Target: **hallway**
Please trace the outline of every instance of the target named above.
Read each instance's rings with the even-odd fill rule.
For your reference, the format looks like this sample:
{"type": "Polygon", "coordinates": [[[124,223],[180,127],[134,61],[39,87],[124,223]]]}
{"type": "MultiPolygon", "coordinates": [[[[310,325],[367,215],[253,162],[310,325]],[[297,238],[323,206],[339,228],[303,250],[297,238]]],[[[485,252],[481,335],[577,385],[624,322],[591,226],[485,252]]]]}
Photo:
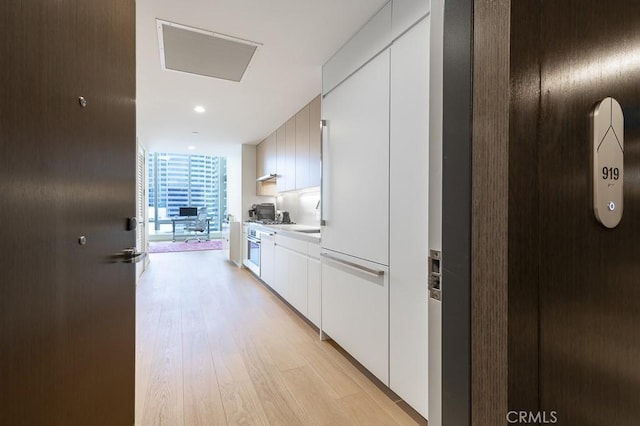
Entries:
{"type": "Polygon", "coordinates": [[[136,425],[150,426],[249,425],[415,425],[415,421],[359,371],[329,343],[319,341],[317,333],[249,273],[232,266],[226,260],[222,251],[153,254],[148,269],[139,281],[137,291],[136,410],[136,425]]]}

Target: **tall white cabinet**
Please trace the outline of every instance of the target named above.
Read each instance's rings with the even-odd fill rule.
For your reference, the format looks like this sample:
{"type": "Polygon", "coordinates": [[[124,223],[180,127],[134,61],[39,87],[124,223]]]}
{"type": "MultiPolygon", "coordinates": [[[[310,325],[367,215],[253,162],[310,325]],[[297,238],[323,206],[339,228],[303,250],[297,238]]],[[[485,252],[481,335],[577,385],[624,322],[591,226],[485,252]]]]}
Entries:
{"type": "Polygon", "coordinates": [[[390,305],[390,387],[420,413],[427,413],[428,328],[427,260],[428,248],[429,132],[428,122],[429,112],[429,21],[428,17],[395,41],[391,48],[390,181],[390,229],[389,233],[390,305]]]}
{"type": "Polygon", "coordinates": [[[381,53],[323,99],[323,117],[326,121],[325,138],[323,142],[323,219],[326,225],[322,231],[322,248],[385,265],[388,265],[389,179],[389,77],[390,57],[388,49],[381,53]]]}
{"type": "Polygon", "coordinates": [[[323,212],[321,284],[322,296],[322,330],[332,338],[423,416],[428,418],[428,300],[427,281],[429,194],[429,0],[393,0],[383,7],[323,68],[323,94],[322,115],[326,122],[323,139],[323,212]]]}

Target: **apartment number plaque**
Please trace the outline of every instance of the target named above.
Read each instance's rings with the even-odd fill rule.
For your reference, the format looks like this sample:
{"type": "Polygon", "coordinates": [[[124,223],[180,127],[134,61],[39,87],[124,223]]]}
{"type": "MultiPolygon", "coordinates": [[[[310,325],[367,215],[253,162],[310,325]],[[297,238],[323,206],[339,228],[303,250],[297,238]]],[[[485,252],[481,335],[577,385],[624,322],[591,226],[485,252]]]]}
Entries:
{"type": "Polygon", "coordinates": [[[612,97],[607,97],[596,104],[591,114],[592,164],[593,208],[596,219],[607,228],[614,228],[621,222],[623,211],[624,152],[624,118],[622,109],[619,103],[612,97]]]}

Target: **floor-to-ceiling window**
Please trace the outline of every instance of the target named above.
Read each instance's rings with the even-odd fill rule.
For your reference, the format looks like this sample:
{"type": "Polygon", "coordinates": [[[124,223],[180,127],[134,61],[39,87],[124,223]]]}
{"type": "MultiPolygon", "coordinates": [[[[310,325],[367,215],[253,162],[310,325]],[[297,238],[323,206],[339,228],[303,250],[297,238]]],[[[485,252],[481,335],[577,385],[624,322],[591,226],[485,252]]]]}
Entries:
{"type": "Polygon", "coordinates": [[[156,152],[149,155],[148,169],[149,210],[148,214],[151,233],[156,235],[171,232],[172,224],[171,218],[178,216],[180,207],[206,207],[212,232],[219,232],[223,221],[227,214],[226,173],[226,158],[200,155],[161,153],[156,152]]]}

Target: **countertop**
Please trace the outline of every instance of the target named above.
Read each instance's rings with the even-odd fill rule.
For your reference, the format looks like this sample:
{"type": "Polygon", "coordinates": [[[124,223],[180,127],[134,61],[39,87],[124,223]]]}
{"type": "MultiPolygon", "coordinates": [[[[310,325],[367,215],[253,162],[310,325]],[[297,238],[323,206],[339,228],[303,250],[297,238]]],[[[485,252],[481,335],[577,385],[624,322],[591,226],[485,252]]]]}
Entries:
{"type": "Polygon", "coordinates": [[[319,229],[321,228],[318,226],[313,226],[297,224],[271,224],[269,225],[252,222],[247,222],[253,227],[267,231],[302,240],[314,243],[320,243],[321,239],[321,233],[306,233],[301,231],[319,229]]]}

